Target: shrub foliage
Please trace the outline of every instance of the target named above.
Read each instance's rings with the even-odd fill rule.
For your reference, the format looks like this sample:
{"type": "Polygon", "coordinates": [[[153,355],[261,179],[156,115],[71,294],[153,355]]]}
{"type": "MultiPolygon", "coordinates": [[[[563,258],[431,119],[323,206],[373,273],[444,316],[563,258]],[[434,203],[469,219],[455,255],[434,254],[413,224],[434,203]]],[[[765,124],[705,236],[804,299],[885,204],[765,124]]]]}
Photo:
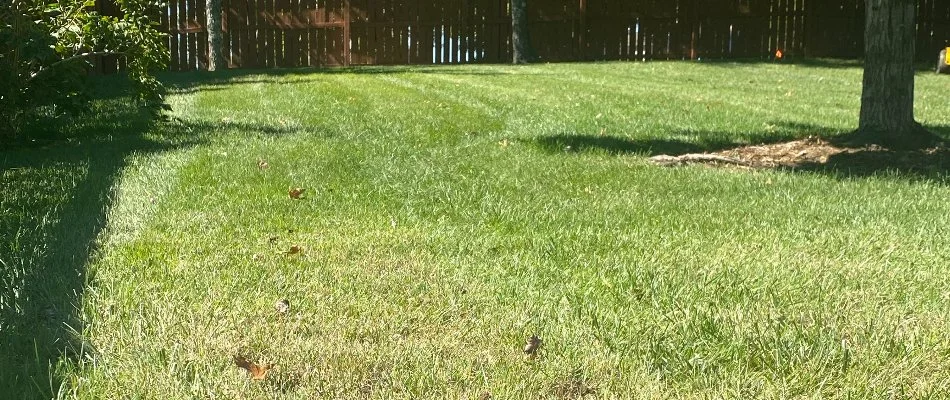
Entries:
{"type": "Polygon", "coordinates": [[[164,42],[164,36],[157,28],[156,16],[161,4],[158,0],[116,0],[122,16],[103,15],[95,10],[95,0],[15,0],[0,3],[0,72],[0,121],[0,135],[11,137],[22,131],[23,127],[36,117],[67,114],[82,110],[89,104],[85,82],[95,57],[113,55],[124,59],[124,72],[133,83],[143,105],[156,106],[162,103],[162,87],[153,74],[167,65],[168,54],[164,42]]]}

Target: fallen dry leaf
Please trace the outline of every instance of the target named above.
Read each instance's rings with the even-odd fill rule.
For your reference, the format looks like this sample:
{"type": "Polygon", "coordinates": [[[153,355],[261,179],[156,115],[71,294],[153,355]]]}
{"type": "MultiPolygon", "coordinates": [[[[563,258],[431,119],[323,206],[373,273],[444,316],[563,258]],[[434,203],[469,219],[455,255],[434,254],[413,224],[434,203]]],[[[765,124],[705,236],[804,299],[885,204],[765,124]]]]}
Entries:
{"type": "Polygon", "coordinates": [[[490,400],[493,398],[490,392],[488,391],[483,391],[479,397],[479,400],[490,400]]]}
{"type": "Polygon", "coordinates": [[[290,188],[288,192],[290,198],[293,199],[301,199],[302,196],[305,190],[306,189],[300,188],[290,188]]]}
{"type": "Polygon", "coordinates": [[[287,253],[288,254],[298,254],[302,252],[303,251],[303,247],[298,245],[294,245],[292,246],[291,246],[287,253]]]}
{"type": "Polygon", "coordinates": [[[277,301],[274,306],[277,312],[283,314],[287,313],[290,309],[290,305],[289,300],[285,299],[282,299],[277,301]]]}
{"type": "Polygon", "coordinates": [[[536,335],[532,335],[531,337],[526,340],[526,343],[523,349],[524,353],[533,358],[537,353],[542,344],[542,340],[536,335]]]}
{"type": "Polygon", "coordinates": [[[263,160],[259,160],[257,165],[259,169],[264,170],[268,168],[269,168],[269,164],[265,161],[263,160]]]}
{"type": "Polygon", "coordinates": [[[268,364],[260,365],[250,361],[246,357],[237,355],[233,357],[234,364],[239,367],[249,372],[252,380],[257,381],[265,379],[269,371],[273,368],[273,364],[268,364]]]}

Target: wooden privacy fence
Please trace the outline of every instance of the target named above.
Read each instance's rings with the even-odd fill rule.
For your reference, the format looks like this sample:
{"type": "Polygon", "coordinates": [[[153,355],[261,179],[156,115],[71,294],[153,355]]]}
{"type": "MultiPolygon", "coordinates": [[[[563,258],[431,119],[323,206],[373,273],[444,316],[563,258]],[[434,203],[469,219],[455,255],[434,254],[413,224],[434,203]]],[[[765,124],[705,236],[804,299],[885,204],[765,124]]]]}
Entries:
{"type": "MultiPolygon", "coordinates": [[[[863,54],[864,0],[528,0],[531,39],[542,61],[623,60],[721,58],[769,58],[779,49],[790,56],[855,58],[863,54]]],[[[463,63],[501,63],[511,61],[510,37],[511,27],[508,0],[222,0],[223,52],[230,68],[463,63]]],[[[167,31],[172,70],[205,69],[208,59],[205,0],[170,0],[160,18],[161,28],[167,31]]],[[[919,0],[918,53],[922,59],[930,59],[950,36],[950,0],[919,0]]]]}

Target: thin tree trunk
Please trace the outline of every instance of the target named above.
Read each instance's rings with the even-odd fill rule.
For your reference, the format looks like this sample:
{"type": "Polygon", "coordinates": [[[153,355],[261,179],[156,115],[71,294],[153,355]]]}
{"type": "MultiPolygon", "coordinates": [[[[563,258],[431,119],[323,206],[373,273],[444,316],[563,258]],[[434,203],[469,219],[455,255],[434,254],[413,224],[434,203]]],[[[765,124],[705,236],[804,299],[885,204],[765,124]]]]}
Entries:
{"type": "Polygon", "coordinates": [[[511,0],[510,2],[512,21],[512,37],[513,63],[518,64],[522,64],[536,61],[537,57],[532,46],[528,26],[527,9],[526,0],[511,0]]]}
{"type": "Polygon", "coordinates": [[[864,73],[859,126],[856,136],[862,140],[891,147],[914,147],[920,145],[920,141],[930,136],[914,119],[914,64],[916,39],[916,0],[866,0],[865,56],[864,73]]]}
{"type": "Polygon", "coordinates": [[[209,57],[208,70],[213,71],[220,69],[226,69],[227,65],[222,52],[222,11],[221,0],[206,0],[209,57]]]}

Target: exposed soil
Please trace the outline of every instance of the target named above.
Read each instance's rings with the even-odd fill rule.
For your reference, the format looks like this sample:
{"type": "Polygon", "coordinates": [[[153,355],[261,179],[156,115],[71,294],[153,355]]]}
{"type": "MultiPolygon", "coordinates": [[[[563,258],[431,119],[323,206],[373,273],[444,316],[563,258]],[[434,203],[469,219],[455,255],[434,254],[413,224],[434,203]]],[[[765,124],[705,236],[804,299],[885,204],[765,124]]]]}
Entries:
{"type": "Polygon", "coordinates": [[[861,171],[884,170],[889,169],[928,172],[950,171],[950,148],[941,146],[917,150],[891,150],[875,145],[856,146],[837,143],[814,136],[800,140],[780,143],[744,146],[715,152],[686,154],[673,156],[667,155],[654,156],[649,159],[657,164],[670,166],[692,164],[702,164],[714,166],[729,166],[758,169],[769,168],[814,169],[825,167],[861,171]]]}

